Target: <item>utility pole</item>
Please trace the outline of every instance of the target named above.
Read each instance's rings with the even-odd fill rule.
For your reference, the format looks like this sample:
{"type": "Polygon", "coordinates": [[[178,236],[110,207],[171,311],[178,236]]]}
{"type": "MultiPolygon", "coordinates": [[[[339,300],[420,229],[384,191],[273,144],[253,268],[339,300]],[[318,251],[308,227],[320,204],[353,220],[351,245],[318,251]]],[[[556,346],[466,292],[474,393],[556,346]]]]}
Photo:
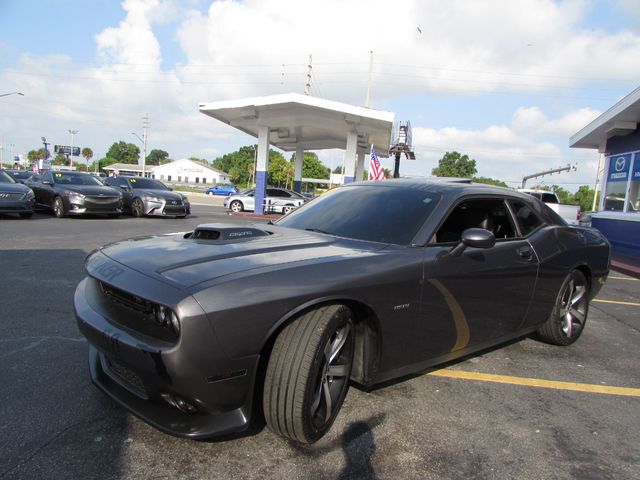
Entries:
{"type": "Polygon", "coordinates": [[[143,163],[142,176],[145,177],[146,175],[145,171],[146,167],[147,146],[148,124],[148,116],[146,112],[145,111],[145,115],[143,119],[143,163]]]}
{"type": "Polygon", "coordinates": [[[305,82],[304,94],[308,96],[310,93],[311,74],[312,68],[312,56],[310,53],[307,67],[306,84],[305,82]]]}
{"type": "Polygon", "coordinates": [[[68,131],[71,135],[71,148],[69,158],[69,166],[71,170],[73,166],[73,158],[74,140],[74,136],[80,131],[76,130],[69,129],[68,131]]]}
{"type": "Polygon", "coordinates": [[[370,50],[370,59],[369,66],[368,79],[366,96],[365,101],[365,107],[367,108],[369,107],[371,88],[372,76],[373,56],[374,52],[370,50]]]}

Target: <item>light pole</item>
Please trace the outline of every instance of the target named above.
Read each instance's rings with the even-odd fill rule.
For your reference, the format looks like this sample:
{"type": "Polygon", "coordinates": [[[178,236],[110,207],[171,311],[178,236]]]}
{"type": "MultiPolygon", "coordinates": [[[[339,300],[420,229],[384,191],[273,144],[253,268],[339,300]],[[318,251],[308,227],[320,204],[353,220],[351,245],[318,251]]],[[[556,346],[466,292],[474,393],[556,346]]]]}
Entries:
{"type": "Polygon", "coordinates": [[[142,176],[145,177],[146,159],[146,152],[147,148],[146,135],[147,134],[143,133],[143,138],[142,138],[137,134],[135,132],[131,132],[132,135],[136,136],[140,141],[143,145],[143,155],[142,172],[142,176]]]}
{"type": "Polygon", "coordinates": [[[68,131],[71,135],[71,142],[70,161],[69,167],[72,168],[73,166],[73,156],[74,140],[74,136],[80,132],[76,130],[69,129],[68,131]]]}
{"type": "MultiPolygon", "coordinates": [[[[41,139],[44,145],[43,162],[43,169],[46,162],[47,156],[48,158],[47,152],[47,148],[48,144],[45,137],[43,136],[42,135],[41,139]]],[[[40,168],[37,169],[40,170],[40,168]]]]}
{"type": "Polygon", "coordinates": [[[11,95],[17,95],[24,96],[24,94],[20,92],[10,92],[8,93],[0,94],[0,97],[3,97],[11,95]]]}

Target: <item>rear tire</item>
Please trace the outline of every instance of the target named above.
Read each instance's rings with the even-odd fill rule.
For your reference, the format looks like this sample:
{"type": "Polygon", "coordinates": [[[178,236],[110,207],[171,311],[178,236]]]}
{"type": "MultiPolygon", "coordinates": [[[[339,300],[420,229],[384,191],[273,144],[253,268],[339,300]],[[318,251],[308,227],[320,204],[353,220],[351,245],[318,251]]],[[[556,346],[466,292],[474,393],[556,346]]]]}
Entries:
{"type": "Polygon", "coordinates": [[[244,209],[242,202],[238,201],[239,200],[235,200],[231,202],[230,207],[231,211],[232,211],[235,213],[242,212],[244,209]]]}
{"type": "Polygon", "coordinates": [[[306,313],[283,329],[276,339],[268,364],[264,383],[263,408],[267,424],[273,432],[300,443],[309,444],[318,440],[329,430],[339,411],[348,390],[354,351],[354,326],[351,312],[346,306],[337,304],[324,306],[306,313]]]}
{"type": "Polygon", "coordinates": [[[565,346],[574,343],[579,337],[584,329],[588,314],[589,300],[589,284],[584,274],[578,270],[574,270],[565,279],[560,289],[552,312],[548,319],[539,329],[537,333],[541,340],[556,345],[565,346]]]}

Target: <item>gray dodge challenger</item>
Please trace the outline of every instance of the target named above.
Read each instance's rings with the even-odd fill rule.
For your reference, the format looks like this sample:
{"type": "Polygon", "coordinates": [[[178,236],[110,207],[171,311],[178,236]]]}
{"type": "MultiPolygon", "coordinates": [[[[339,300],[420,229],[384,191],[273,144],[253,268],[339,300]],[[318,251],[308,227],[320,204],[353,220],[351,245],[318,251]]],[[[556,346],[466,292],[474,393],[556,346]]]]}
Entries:
{"type": "Polygon", "coordinates": [[[511,190],[461,182],[400,179],[352,184],[332,190],[272,224],[239,225],[205,224],[190,232],[124,240],[96,250],[86,260],[87,277],[76,288],[74,303],[79,328],[88,341],[91,380],[115,401],[150,424],[172,435],[201,439],[245,430],[255,415],[263,415],[270,430],[296,442],[313,443],[329,431],[351,383],[368,388],[529,334],[555,345],[572,345],[585,329],[590,301],[603,285],[609,272],[610,252],[608,241],[595,229],[570,226],[538,199],[511,190]]]}

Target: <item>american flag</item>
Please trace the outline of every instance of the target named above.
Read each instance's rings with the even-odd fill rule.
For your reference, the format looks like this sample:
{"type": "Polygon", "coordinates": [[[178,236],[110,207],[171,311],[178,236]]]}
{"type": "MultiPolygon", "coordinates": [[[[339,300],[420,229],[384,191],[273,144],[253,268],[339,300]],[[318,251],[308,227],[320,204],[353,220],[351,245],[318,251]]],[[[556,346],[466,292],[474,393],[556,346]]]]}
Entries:
{"type": "Polygon", "coordinates": [[[384,172],[382,167],[379,161],[373,145],[372,143],[371,147],[370,156],[369,173],[368,180],[381,180],[385,178],[384,172]]]}

